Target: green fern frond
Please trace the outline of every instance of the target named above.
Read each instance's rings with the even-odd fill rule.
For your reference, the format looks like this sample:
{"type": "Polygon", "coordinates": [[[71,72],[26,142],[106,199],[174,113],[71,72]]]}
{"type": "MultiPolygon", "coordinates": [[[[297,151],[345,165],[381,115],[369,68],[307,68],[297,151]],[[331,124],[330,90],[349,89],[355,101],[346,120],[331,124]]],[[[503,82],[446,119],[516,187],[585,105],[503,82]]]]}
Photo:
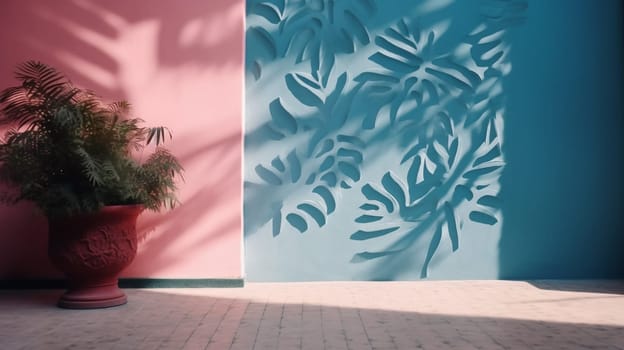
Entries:
{"type": "Polygon", "coordinates": [[[117,101],[107,105],[107,107],[108,111],[114,115],[121,116],[126,116],[130,113],[131,105],[126,101],[117,101]]]}
{"type": "Polygon", "coordinates": [[[170,140],[172,138],[172,134],[170,130],[168,128],[160,126],[161,127],[156,127],[148,128],[148,135],[147,139],[146,144],[150,144],[152,140],[156,139],[155,140],[156,147],[157,146],[158,146],[165,141],[165,135],[167,134],[170,140]]]}
{"type": "Polygon", "coordinates": [[[101,169],[102,167],[97,160],[92,157],[88,152],[81,147],[77,147],[74,152],[79,157],[82,164],[84,174],[91,182],[95,186],[102,185],[104,182],[101,175],[102,171],[101,169]]]}
{"type": "Polygon", "coordinates": [[[182,176],[182,167],[172,154],[159,146],[172,134],[166,127],[147,128],[140,125],[144,120],[129,117],[130,105],[126,100],[105,104],[93,91],[75,88],[65,76],[53,68],[37,61],[28,61],[19,66],[16,75],[21,84],[0,91],[0,125],[6,125],[10,127],[0,144],[0,182],[15,186],[19,193],[15,200],[33,200],[48,216],[53,216],[95,211],[105,205],[132,204],[143,204],[147,209],[158,210],[176,205],[176,179],[182,176]],[[141,150],[152,141],[157,145],[156,151],[142,164],[132,158],[132,151],[141,150]]]}

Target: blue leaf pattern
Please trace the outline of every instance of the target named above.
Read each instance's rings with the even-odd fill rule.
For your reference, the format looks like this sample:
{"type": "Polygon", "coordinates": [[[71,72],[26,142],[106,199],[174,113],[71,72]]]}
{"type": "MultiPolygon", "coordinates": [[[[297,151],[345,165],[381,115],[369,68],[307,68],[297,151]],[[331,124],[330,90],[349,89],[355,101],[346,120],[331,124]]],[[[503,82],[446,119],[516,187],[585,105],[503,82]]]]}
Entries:
{"type": "Polygon", "coordinates": [[[247,158],[254,163],[245,176],[245,210],[251,214],[245,218],[245,235],[250,236],[268,222],[274,240],[284,233],[320,234],[335,231],[337,240],[347,240],[360,250],[344,259],[345,263],[371,264],[372,276],[386,264],[398,264],[408,256],[418,261],[416,271],[420,278],[427,278],[445,249],[450,253],[461,250],[465,225],[495,226],[500,223],[502,201],[498,193],[500,176],[505,164],[502,149],[503,80],[510,70],[504,32],[524,21],[527,1],[481,0],[479,22],[456,41],[445,31],[418,17],[400,18],[382,26],[374,20],[380,6],[391,6],[376,0],[317,0],[313,1],[247,0],[247,51],[246,62],[249,84],[270,97],[263,104],[247,103],[248,113],[263,123],[246,131],[246,150],[255,155],[247,158]],[[345,198],[358,199],[356,206],[345,198]],[[416,246],[427,248],[414,254],[416,246]]]}

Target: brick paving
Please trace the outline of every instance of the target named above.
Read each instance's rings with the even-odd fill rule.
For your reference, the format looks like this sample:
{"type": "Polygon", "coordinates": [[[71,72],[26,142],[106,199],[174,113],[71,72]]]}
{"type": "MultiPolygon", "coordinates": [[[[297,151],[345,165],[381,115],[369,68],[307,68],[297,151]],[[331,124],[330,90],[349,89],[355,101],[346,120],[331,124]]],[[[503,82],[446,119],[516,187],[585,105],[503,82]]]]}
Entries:
{"type": "Polygon", "coordinates": [[[250,283],[239,289],[126,289],[130,303],[121,307],[96,310],[65,310],[56,308],[53,304],[62,291],[0,291],[0,349],[317,349],[624,349],[624,281],[421,281],[411,282],[250,283]]]}

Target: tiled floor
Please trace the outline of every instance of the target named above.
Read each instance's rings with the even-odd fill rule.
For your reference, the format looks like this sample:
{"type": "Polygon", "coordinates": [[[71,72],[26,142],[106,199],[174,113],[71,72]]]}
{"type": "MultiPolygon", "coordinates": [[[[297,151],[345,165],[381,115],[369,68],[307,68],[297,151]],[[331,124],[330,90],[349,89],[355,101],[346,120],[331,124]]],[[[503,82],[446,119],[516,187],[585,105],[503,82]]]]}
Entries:
{"type": "Polygon", "coordinates": [[[429,282],[357,282],[250,284],[240,289],[128,289],[129,303],[121,307],[86,311],[57,309],[53,304],[61,291],[0,291],[0,349],[302,349],[620,349],[624,349],[624,281],[513,282],[509,281],[469,281],[429,282]]]}

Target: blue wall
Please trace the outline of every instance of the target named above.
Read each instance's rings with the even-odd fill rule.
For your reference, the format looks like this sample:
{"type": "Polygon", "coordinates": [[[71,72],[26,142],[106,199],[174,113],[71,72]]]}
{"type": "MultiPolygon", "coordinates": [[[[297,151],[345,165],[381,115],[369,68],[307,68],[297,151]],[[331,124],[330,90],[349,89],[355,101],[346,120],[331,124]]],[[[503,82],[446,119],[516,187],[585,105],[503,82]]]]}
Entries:
{"type": "Polygon", "coordinates": [[[245,200],[244,204],[246,267],[248,280],[387,280],[477,278],[594,277],[621,275],[622,224],[616,219],[622,208],[622,142],[617,133],[622,129],[621,87],[622,35],[620,2],[557,1],[531,2],[520,0],[428,1],[320,0],[312,1],[248,0],[247,5],[245,200]]]}
{"type": "Polygon", "coordinates": [[[500,274],[502,278],[583,278],[624,277],[623,177],[624,148],[623,100],[622,1],[562,1],[531,1],[527,14],[528,20],[521,30],[510,34],[514,46],[511,56],[513,72],[506,81],[507,102],[505,151],[507,166],[502,179],[503,212],[505,219],[500,247],[500,274]]]}

